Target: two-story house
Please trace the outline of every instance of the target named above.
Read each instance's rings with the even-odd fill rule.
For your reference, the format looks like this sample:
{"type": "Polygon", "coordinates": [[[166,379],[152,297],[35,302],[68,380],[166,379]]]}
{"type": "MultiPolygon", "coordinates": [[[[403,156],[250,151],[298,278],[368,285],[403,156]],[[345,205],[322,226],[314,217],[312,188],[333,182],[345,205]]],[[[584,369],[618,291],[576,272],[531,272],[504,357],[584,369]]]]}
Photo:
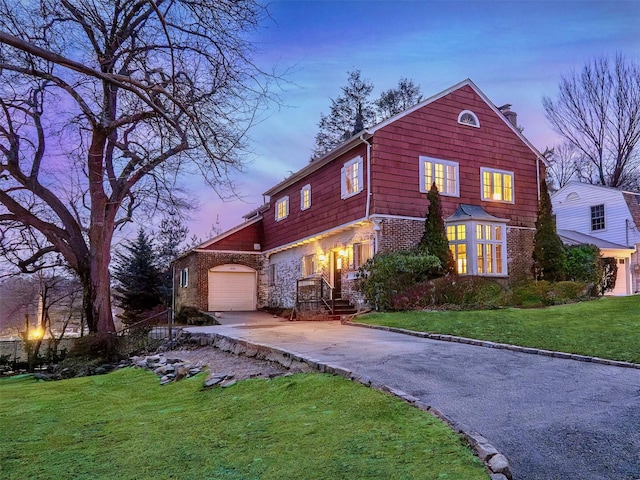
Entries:
{"type": "Polygon", "coordinates": [[[637,249],[640,243],[640,194],[622,191],[614,188],[577,182],[570,182],[552,195],[552,204],[559,236],[566,245],[592,244],[600,248],[603,256],[615,258],[618,264],[618,269],[615,288],[610,294],[617,295],[625,295],[640,292],[640,266],[637,249]]]}
{"type": "Polygon", "coordinates": [[[378,124],[362,131],[322,157],[314,160],[286,179],[265,192],[266,203],[245,217],[244,223],[190,251],[176,262],[176,303],[210,311],[252,309],[264,306],[293,307],[299,292],[299,279],[309,279],[308,285],[315,281],[330,289],[333,298],[345,298],[356,304],[362,301],[355,288],[356,270],[375,253],[415,247],[422,236],[428,204],[426,193],[434,181],[439,189],[451,249],[460,275],[482,275],[506,281],[530,276],[540,180],[544,174],[544,158],[523,135],[509,106],[497,108],[471,80],[465,80],[378,124]]]}

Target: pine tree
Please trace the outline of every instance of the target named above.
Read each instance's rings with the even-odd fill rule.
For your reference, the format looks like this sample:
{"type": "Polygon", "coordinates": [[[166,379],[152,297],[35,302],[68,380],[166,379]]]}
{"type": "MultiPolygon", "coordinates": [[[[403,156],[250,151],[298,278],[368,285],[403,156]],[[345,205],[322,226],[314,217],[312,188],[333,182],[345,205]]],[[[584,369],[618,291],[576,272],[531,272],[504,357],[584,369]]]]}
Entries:
{"type": "Polygon", "coordinates": [[[352,136],[375,123],[375,112],[372,102],[369,97],[374,87],[370,81],[361,78],[360,69],[348,72],[349,77],[346,86],[342,87],[342,95],[331,101],[331,112],[327,115],[322,115],[319,124],[319,131],[316,137],[316,146],[313,154],[314,158],[320,157],[352,136]]]}
{"type": "Polygon", "coordinates": [[[441,274],[455,273],[455,263],[446,234],[446,230],[442,214],[442,209],[440,195],[434,181],[429,191],[427,197],[429,201],[429,205],[425,222],[425,229],[421,240],[418,246],[418,250],[423,253],[428,253],[437,256],[441,263],[441,274]]]}
{"type": "Polygon", "coordinates": [[[130,324],[141,320],[144,313],[154,308],[162,303],[161,289],[162,285],[162,277],[157,264],[157,258],[151,241],[143,229],[140,229],[138,235],[134,241],[130,241],[124,248],[125,252],[116,253],[115,264],[113,272],[113,276],[117,283],[114,290],[114,298],[118,306],[124,310],[122,317],[124,323],[130,324]]]}
{"type": "Polygon", "coordinates": [[[534,249],[532,257],[535,263],[538,278],[549,281],[559,281],[564,280],[565,274],[565,250],[561,240],[557,234],[556,226],[552,214],[552,205],[546,182],[543,180],[541,183],[539,208],[536,223],[536,231],[534,239],[534,249]]]}

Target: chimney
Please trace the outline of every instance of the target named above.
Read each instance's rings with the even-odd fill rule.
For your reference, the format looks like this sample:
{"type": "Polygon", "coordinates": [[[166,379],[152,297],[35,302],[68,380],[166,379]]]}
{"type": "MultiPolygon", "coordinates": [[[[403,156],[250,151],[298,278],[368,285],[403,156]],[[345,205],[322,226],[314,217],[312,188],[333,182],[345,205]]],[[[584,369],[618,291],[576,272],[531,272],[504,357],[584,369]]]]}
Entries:
{"type": "Polygon", "coordinates": [[[498,108],[512,125],[517,129],[519,128],[517,122],[517,113],[511,110],[511,104],[506,104],[498,108]]]}

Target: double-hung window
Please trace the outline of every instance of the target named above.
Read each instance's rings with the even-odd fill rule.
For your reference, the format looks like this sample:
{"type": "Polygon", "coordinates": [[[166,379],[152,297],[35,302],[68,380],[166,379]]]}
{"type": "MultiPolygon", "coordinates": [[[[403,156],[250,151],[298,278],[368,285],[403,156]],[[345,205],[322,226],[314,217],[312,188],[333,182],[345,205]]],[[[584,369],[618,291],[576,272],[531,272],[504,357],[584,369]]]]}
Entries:
{"type": "Polygon", "coordinates": [[[357,269],[363,265],[371,256],[371,244],[368,242],[364,242],[360,243],[354,243],[352,247],[353,249],[353,268],[357,269]]]}
{"type": "Polygon", "coordinates": [[[424,193],[428,192],[434,182],[438,190],[441,195],[450,196],[459,196],[459,167],[457,162],[438,159],[424,156],[419,156],[420,180],[420,191],[424,193]]]}
{"type": "Polygon", "coordinates": [[[601,230],[605,230],[605,211],[604,204],[600,204],[602,205],[590,206],[591,214],[591,231],[601,230]]]}
{"type": "Polygon", "coordinates": [[[341,198],[345,199],[357,194],[363,189],[363,160],[361,156],[359,156],[345,163],[341,170],[341,198]]]}
{"type": "Polygon", "coordinates": [[[482,200],[489,201],[496,201],[510,203],[514,203],[514,176],[513,172],[485,168],[481,168],[481,182],[482,200]]]}
{"type": "Polygon", "coordinates": [[[302,258],[302,277],[313,275],[317,272],[316,254],[310,254],[312,255],[307,255],[302,258]]]}
{"type": "Polygon", "coordinates": [[[503,262],[504,258],[503,225],[484,224],[478,223],[476,226],[476,262],[478,275],[499,275],[503,274],[504,266],[503,262]]]}
{"type": "Polygon", "coordinates": [[[312,185],[308,184],[303,187],[302,188],[300,194],[300,209],[303,210],[310,208],[311,204],[311,186],[312,185]]]}
{"type": "Polygon", "coordinates": [[[180,270],[180,287],[184,288],[188,287],[189,279],[189,271],[188,267],[180,270]]]}
{"type": "Polygon", "coordinates": [[[278,221],[282,220],[289,215],[289,198],[290,197],[286,196],[281,198],[276,202],[275,211],[275,220],[278,221]]]}

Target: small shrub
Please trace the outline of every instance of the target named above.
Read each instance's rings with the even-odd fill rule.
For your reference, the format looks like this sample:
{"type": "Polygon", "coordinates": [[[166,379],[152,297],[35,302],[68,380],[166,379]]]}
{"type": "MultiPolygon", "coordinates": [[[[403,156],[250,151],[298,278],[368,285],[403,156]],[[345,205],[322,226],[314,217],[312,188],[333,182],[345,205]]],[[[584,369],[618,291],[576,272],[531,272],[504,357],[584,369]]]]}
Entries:
{"type": "Polygon", "coordinates": [[[377,254],[366,262],[359,270],[358,275],[360,279],[360,288],[366,300],[375,308],[379,310],[388,310],[393,308],[393,297],[399,293],[418,283],[428,280],[437,276],[441,266],[440,260],[435,255],[424,255],[412,252],[395,252],[383,254],[377,254]]]}
{"type": "Polygon", "coordinates": [[[519,283],[512,287],[510,304],[513,306],[524,307],[540,307],[580,301],[589,297],[589,285],[584,282],[563,281],[554,283],[546,281],[527,281],[519,283]]]}
{"type": "Polygon", "coordinates": [[[101,334],[93,333],[75,340],[72,347],[69,352],[68,358],[89,358],[106,362],[113,362],[121,359],[125,356],[121,352],[121,338],[114,334],[101,334]]]}
{"type": "Polygon", "coordinates": [[[393,303],[393,308],[397,310],[404,310],[420,308],[440,308],[445,307],[451,309],[482,309],[497,308],[506,304],[506,289],[496,281],[482,277],[466,276],[458,276],[454,275],[441,277],[428,282],[417,284],[394,296],[393,303]]]}
{"type": "Polygon", "coordinates": [[[214,325],[219,324],[214,318],[200,311],[194,307],[182,307],[176,315],[174,319],[175,323],[182,325],[193,325],[197,326],[210,325],[214,325]]]}

